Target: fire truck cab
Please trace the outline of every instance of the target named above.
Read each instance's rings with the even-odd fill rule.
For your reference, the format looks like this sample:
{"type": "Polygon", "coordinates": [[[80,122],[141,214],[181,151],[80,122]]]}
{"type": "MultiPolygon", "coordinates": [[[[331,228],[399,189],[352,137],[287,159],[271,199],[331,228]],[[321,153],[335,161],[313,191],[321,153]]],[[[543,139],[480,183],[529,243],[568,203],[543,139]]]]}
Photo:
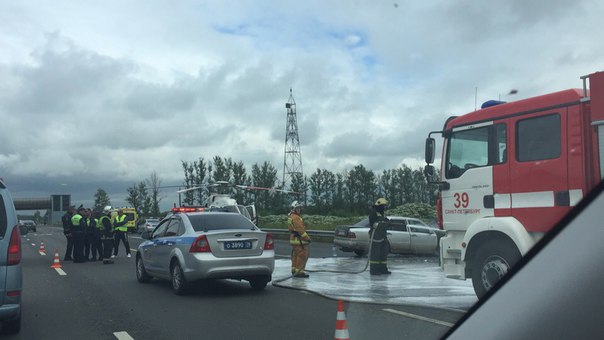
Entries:
{"type": "Polygon", "coordinates": [[[488,102],[479,110],[448,119],[442,131],[431,132],[426,141],[426,176],[430,182],[434,175],[435,142],[431,135],[439,132],[444,137],[437,206],[438,223],[448,234],[440,240],[440,262],[446,277],[460,279],[471,278],[476,294],[480,298],[548,231],[602,179],[604,163],[604,71],[582,77],[584,89],[571,89],[508,103],[500,102],[488,102]]]}

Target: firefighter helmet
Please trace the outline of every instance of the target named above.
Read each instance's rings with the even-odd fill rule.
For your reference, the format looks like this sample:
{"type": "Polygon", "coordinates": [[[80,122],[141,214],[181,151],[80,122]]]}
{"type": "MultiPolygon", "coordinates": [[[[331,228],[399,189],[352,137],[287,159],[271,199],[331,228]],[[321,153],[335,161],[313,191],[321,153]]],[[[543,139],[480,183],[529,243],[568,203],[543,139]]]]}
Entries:
{"type": "Polygon", "coordinates": [[[388,205],[388,201],[384,198],[378,198],[374,205],[377,206],[383,205],[384,206],[388,205]]]}

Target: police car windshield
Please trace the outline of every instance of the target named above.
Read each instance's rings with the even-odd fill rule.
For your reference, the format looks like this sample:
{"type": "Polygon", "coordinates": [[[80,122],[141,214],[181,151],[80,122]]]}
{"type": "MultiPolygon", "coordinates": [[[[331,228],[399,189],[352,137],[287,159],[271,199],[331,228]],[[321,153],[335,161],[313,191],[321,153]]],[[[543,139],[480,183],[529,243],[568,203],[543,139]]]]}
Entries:
{"type": "Polygon", "coordinates": [[[227,229],[252,229],[255,227],[253,223],[241,215],[228,213],[224,214],[213,214],[208,213],[204,214],[190,215],[188,217],[194,230],[197,231],[203,231],[227,229]]]}

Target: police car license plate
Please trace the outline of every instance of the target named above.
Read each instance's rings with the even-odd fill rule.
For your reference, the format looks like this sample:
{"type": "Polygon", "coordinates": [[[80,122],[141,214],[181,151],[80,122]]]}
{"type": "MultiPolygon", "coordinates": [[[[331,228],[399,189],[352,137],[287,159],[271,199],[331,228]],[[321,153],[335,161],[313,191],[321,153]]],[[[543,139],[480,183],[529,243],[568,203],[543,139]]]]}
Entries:
{"type": "Polygon", "coordinates": [[[252,247],[252,242],[250,241],[228,241],[224,243],[224,249],[227,250],[247,249],[251,249],[252,247]]]}

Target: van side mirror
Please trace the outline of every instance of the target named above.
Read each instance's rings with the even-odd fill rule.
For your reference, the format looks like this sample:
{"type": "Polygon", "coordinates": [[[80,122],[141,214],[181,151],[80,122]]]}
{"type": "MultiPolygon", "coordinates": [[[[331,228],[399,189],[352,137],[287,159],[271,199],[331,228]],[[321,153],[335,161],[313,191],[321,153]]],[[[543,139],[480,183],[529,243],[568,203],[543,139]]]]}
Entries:
{"type": "Polygon", "coordinates": [[[434,163],[435,153],[435,139],[430,137],[427,137],[425,143],[425,163],[430,164],[434,163]]]}

